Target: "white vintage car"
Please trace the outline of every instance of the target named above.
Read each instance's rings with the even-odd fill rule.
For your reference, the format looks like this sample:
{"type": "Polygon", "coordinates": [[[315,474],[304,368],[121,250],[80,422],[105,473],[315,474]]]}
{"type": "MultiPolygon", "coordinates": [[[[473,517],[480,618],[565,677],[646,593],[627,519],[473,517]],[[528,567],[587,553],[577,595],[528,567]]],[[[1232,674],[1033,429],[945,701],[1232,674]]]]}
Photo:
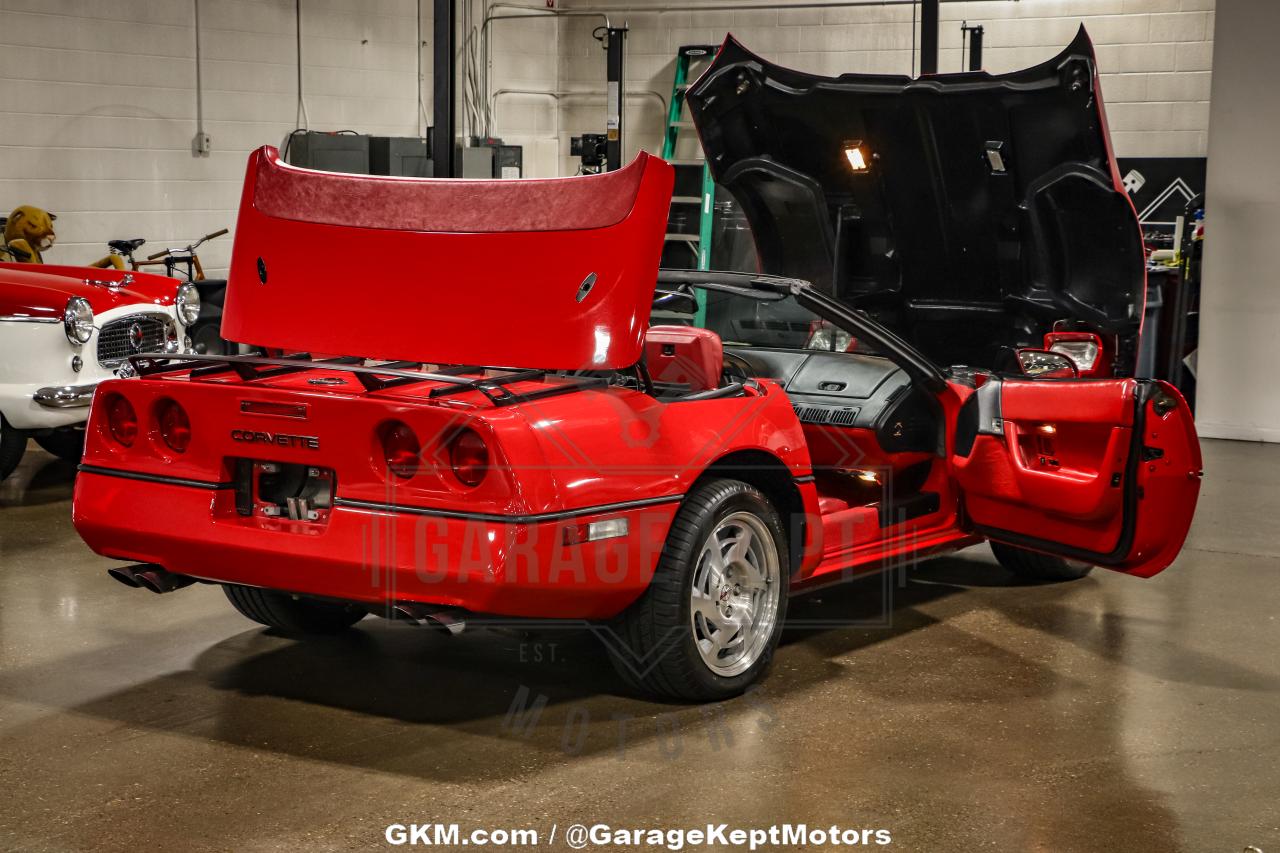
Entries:
{"type": "Polygon", "coordinates": [[[192,352],[188,330],[200,315],[200,298],[194,285],[159,275],[94,268],[40,264],[0,263],[0,480],[12,473],[31,438],[48,451],[69,461],[78,461],[83,447],[83,428],[97,382],[112,377],[128,355],[144,352],[192,352]]]}

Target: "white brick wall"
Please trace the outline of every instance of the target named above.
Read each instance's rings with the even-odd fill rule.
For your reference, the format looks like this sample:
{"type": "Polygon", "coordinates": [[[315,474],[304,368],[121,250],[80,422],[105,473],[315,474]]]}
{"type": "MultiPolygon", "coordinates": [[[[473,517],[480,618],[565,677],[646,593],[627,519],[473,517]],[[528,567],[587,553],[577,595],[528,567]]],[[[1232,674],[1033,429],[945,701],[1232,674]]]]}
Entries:
{"type": "MultiPolygon", "coordinates": [[[[189,0],[0,0],[0,209],[30,202],[56,212],[59,241],[48,257],[50,262],[83,263],[103,256],[108,238],[142,236],[153,246],[176,245],[234,223],[247,153],[263,144],[277,145],[295,125],[296,99],[294,0],[200,0],[205,127],[213,142],[211,157],[198,159],[189,152],[195,124],[194,4],[189,0]]],[[[304,91],[310,127],[323,130],[350,129],[377,135],[418,134],[415,42],[417,0],[302,0],[304,91]]],[[[556,21],[494,24],[495,86],[556,88],[556,21]]],[[[524,145],[529,174],[557,173],[554,101],[511,101],[494,131],[524,145]]],[[[423,0],[423,102],[429,118],[431,107],[431,2],[423,0]]],[[[211,275],[225,270],[231,247],[230,236],[209,243],[201,258],[211,275]]],[[[484,0],[471,0],[478,13],[484,0]]]]}
{"type": "MultiPolygon", "coordinates": [[[[0,0],[0,77],[6,97],[0,98],[0,208],[29,202],[57,212],[59,241],[47,260],[82,264],[104,254],[107,238],[141,236],[151,245],[182,244],[204,233],[233,225],[247,152],[264,143],[276,145],[295,126],[294,3],[290,0],[201,0],[204,122],[213,144],[209,158],[192,157],[190,144],[195,128],[194,4],[175,0],[0,0]]],[[[416,133],[415,0],[303,0],[304,88],[311,126],[320,129],[352,128],[367,133],[404,135],[416,133]]],[[[226,267],[232,240],[221,237],[201,254],[209,271],[226,267]]]]}
{"type": "MultiPolygon", "coordinates": [[[[1083,22],[1097,46],[1103,89],[1117,153],[1122,156],[1203,156],[1206,152],[1214,0],[985,0],[941,4],[940,70],[962,71],[961,21],[985,25],[985,66],[991,73],[1018,70],[1049,58],[1068,43],[1083,22]]],[[[643,11],[647,3],[629,0],[564,0],[567,7],[614,8],[613,19],[629,21],[627,82],[632,91],[655,90],[669,97],[676,47],[690,43],[719,43],[730,30],[745,46],[780,64],[820,74],[854,71],[904,74],[912,71],[912,7],[903,5],[823,9],[789,8],[785,1],[773,8],[747,11],[663,12],[643,11]]],[[[604,59],[588,35],[598,20],[566,17],[561,23],[561,87],[601,90],[604,77],[604,59]]],[[[628,148],[659,151],[665,118],[656,100],[628,101],[628,148]]],[[[569,135],[603,128],[603,100],[564,103],[561,116],[562,151],[567,155],[569,135]]],[[[561,168],[569,171],[576,165],[564,155],[561,168]]]]}
{"type": "MultiPolygon", "coordinates": [[[[112,237],[145,236],[151,245],[177,244],[233,223],[246,154],[263,143],[277,144],[295,124],[294,0],[201,0],[205,121],[214,143],[212,157],[192,158],[189,147],[195,128],[193,3],[187,0],[0,0],[0,209],[31,202],[58,212],[59,243],[49,260],[79,264],[101,256],[112,237]]],[[[1214,0],[985,0],[943,4],[940,63],[945,71],[961,68],[960,20],[986,25],[987,65],[992,72],[1010,70],[1042,61],[1068,42],[1082,19],[1096,39],[1115,143],[1121,155],[1202,155],[1206,150],[1214,0]]],[[[630,149],[659,149],[676,46],[697,42],[718,43],[730,29],[749,47],[782,64],[828,75],[850,70],[907,73],[912,63],[911,7],[897,6],[821,9],[773,8],[668,12],[639,11],[645,0],[559,0],[560,9],[613,4],[615,20],[628,20],[628,139],[630,149]]],[[[604,128],[604,52],[590,34],[599,18],[539,15],[544,0],[518,0],[530,13],[480,0],[470,0],[472,33],[489,33],[489,132],[523,146],[527,176],[571,174],[578,164],[568,156],[568,136],[604,128]],[[493,16],[524,15],[529,20],[483,20],[493,16]]],[[[416,7],[424,3],[424,40],[433,43],[428,0],[303,0],[304,84],[310,127],[408,136],[417,132],[416,7]]],[[[212,272],[225,268],[232,240],[211,243],[203,257],[212,272]]],[[[431,114],[430,46],[424,49],[423,105],[431,114]]]]}

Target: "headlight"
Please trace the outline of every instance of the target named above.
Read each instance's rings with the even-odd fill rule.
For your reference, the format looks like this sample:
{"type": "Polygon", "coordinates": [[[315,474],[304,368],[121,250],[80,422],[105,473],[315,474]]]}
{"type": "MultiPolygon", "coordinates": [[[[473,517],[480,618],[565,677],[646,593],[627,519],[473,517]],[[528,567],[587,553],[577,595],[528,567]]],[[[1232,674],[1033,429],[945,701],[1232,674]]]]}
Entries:
{"type": "Polygon", "coordinates": [[[200,295],[196,286],[190,283],[183,283],[178,289],[175,304],[178,317],[184,326],[190,326],[198,319],[201,307],[200,295]]]}
{"type": "Polygon", "coordinates": [[[74,344],[83,344],[88,342],[92,336],[94,318],[92,309],[88,301],[81,297],[72,297],[68,302],[64,311],[64,326],[66,335],[69,341],[74,344]]]}

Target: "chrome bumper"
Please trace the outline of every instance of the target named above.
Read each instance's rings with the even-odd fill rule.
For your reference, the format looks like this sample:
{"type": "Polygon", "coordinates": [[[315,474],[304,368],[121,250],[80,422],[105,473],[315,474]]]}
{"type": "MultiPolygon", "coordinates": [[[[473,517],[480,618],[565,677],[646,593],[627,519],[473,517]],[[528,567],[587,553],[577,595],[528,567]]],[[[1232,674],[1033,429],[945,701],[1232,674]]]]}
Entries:
{"type": "Polygon", "coordinates": [[[54,386],[42,388],[36,391],[34,395],[35,402],[44,407],[59,409],[85,407],[89,405],[94,395],[96,388],[96,384],[71,386],[54,386]]]}

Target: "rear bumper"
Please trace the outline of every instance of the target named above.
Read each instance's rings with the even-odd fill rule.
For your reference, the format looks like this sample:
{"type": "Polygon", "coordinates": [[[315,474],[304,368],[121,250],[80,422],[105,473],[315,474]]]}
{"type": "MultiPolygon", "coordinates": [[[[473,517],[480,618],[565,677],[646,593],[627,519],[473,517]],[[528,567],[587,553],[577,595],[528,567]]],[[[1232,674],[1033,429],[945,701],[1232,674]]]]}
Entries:
{"type": "Polygon", "coordinates": [[[680,497],[659,504],[513,521],[393,511],[337,505],[324,525],[236,515],[233,491],[224,484],[155,482],[83,470],[76,480],[73,514],[76,529],[93,550],[108,557],[159,564],[170,571],[216,582],[234,583],[381,606],[391,602],[416,602],[454,606],[478,613],[535,618],[608,618],[624,610],[648,585],[680,497]],[[566,546],[563,531],[588,521],[623,517],[629,521],[629,536],[566,546]]]}

